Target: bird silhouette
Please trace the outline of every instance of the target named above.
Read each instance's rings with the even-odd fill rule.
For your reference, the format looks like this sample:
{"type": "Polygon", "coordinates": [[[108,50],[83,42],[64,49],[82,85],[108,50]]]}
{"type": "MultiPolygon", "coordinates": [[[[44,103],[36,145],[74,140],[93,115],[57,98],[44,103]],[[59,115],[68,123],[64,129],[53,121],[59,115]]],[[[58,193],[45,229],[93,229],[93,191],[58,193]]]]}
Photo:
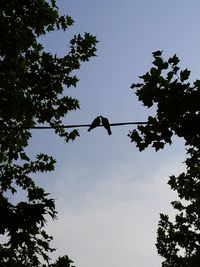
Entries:
{"type": "Polygon", "coordinates": [[[109,121],[108,119],[102,116],[101,117],[100,115],[102,124],[107,131],[110,136],[112,134],[110,126],[109,121]]]}
{"type": "Polygon", "coordinates": [[[88,130],[89,131],[99,126],[101,122],[100,116],[97,116],[93,121],[90,126],[88,130]]]}

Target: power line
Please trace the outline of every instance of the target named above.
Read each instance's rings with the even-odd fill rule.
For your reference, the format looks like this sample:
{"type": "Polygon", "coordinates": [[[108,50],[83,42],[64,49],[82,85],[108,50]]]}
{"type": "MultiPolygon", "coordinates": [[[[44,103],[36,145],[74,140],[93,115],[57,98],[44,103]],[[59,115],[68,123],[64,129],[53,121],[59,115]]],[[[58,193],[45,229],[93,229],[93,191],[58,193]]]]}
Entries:
{"type": "MultiPolygon", "coordinates": [[[[91,124],[80,124],[78,125],[65,125],[61,127],[59,126],[51,127],[53,126],[40,126],[30,127],[30,129],[49,129],[64,128],[75,128],[86,127],[90,127],[91,124]]],[[[137,124],[135,125],[143,124],[147,124],[147,122],[125,122],[123,123],[110,123],[110,126],[119,126],[128,125],[132,125],[137,124]]],[[[105,127],[102,125],[98,125],[100,126],[96,126],[99,127],[105,127]]]]}
{"type": "MultiPolygon", "coordinates": [[[[0,127],[2,130],[2,128],[5,129],[35,129],[42,130],[47,129],[51,129],[68,128],[75,128],[86,127],[90,127],[91,124],[79,124],[75,125],[71,125],[57,126],[41,126],[25,127],[0,127]]],[[[147,124],[147,122],[125,122],[121,123],[110,123],[110,126],[116,126],[133,125],[138,125],[147,124]]],[[[96,127],[104,127],[103,125],[99,125],[96,127]]]]}

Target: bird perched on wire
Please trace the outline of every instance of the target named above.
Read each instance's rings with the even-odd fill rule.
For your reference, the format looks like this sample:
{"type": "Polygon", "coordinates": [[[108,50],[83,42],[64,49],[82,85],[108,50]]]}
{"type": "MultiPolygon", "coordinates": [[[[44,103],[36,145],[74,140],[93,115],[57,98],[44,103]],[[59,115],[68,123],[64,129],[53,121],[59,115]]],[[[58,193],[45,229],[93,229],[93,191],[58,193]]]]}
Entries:
{"type": "Polygon", "coordinates": [[[102,116],[101,117],[100,115],[102,124],[107,131],[110,136],[112,134],[110,126],[109,121],[108,119],[102,116]]]}
{"type": "Polygon", "coordinates": [[[95,128],[99,126],[101,122],[100,116],[97,116],[93,121],[90,126],[88,130],[89,131],[90,131],[95,128]]]}

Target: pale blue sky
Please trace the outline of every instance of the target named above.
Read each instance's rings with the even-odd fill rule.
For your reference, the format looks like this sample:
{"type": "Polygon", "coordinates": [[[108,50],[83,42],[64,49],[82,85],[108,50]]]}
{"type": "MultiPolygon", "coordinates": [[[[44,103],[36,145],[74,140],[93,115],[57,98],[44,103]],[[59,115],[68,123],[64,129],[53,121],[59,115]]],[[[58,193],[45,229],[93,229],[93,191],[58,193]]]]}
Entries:
{"type": "MultiPolygon", "coordinates": [[[[155,153],[151,148],[141,154],[126,136],[131,126],[123,127],[112,127],[113,134],[109,137],[102,127],[88,133],[86,128],[80,128],[80,137],[73,143],[65,144],[50,131],[34,131],[30,146],[31,153],[46,152],[54,156],[58,161],[56,171],[50,175],[36,179],[47,188],[57,200],[57,208],[59,212],[59,221],[50,224],[49,228],[55,236],[54,244],[58,249],[55,255],[60,255],[67,253],[74,260],[77,267],[128,267],[132,266],[143,267],[161,267],[161,258],[157,256],[155,245],[156,229],[159,216],[159,212],[167,212],[171,210],[169,204],[175,197],[166,184],[168,175],[179,173],[184,167],[181,163],[184,159],[185,155],[181,141],[176,141],[173,147],[168,147],[163,151],[155,153]]],[[[87,63],[83,64],[77,74],[80,79],[77,88],[69,90],[69,94],[80,99],[81,111],[72,112],[65,120],[65,124],[89,124],[98,114],[109,118],[111,122],[117,122],[145,120],[153,112],[141,106],[130,87],[131,83],[138,81],[138,76],[143,74],[150,69],[152,60],[151,53],[156,50],[164,50],[164,56],[168,57],[177,53],[181,60],[181,66],[189,68],[192,72],[192,78],[199,78],[200,62],[200,34],[199,1],[173,0],[165,1],[129,0],[125,1],[113,0],[66,1],[60,0],[58,5],[62,14],[69,14],[74,18],[75,24],[65,33],[54,33],[42,39],[46,50],[62,55],[67,51],[69,39],[76,33],[89,32],[97,36],[99,42],[97,46],[97,56],[87,63]]]]}

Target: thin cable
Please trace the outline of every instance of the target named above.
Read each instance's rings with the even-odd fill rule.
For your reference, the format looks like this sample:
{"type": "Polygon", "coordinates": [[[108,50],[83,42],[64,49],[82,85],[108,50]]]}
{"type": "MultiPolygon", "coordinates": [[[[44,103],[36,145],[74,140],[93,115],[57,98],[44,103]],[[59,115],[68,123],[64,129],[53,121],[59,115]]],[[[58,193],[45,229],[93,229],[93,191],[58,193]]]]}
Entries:
{"type": "MultiPolygon", "coordinates": [[[[49,129],[64,128],[75,128],[86,127],[90,127],[91,124],[82,124],[80,125],[66,125],[61,127],[59,126],[52,127],[50,126],[40,126],[30,127],[30,129],[49,129]]],[[[147,122],[127,122],[123,123],[110,123],[110,126],[121,126],[126,125],[141,124],[147,124],[147,122]]],[[[102,125],[98,125],[100,126],[96,126],[99,127],[105,127],[102,125]]]]}
{"type": "MultiPolygon", "coordinates": [[[[77,125],[71,125],[57,126],[51,127],[53,126],[42,126],[26,127],[3,127],[3,129],[33,129],[43,130],[44,129],[51,129],[68,128],[75,128],[86,127],[90,127],[91,124],[81,124],[77,125]]],[[[117,126],[130,125],[134,125],[147,124],[147,122],[126,122],[122,123],[110,123],[110,126],[117,126]]],[[[102,125],[98,125],[100,126],[96,126],[99,127],[105,127],[102,125]]]]}

